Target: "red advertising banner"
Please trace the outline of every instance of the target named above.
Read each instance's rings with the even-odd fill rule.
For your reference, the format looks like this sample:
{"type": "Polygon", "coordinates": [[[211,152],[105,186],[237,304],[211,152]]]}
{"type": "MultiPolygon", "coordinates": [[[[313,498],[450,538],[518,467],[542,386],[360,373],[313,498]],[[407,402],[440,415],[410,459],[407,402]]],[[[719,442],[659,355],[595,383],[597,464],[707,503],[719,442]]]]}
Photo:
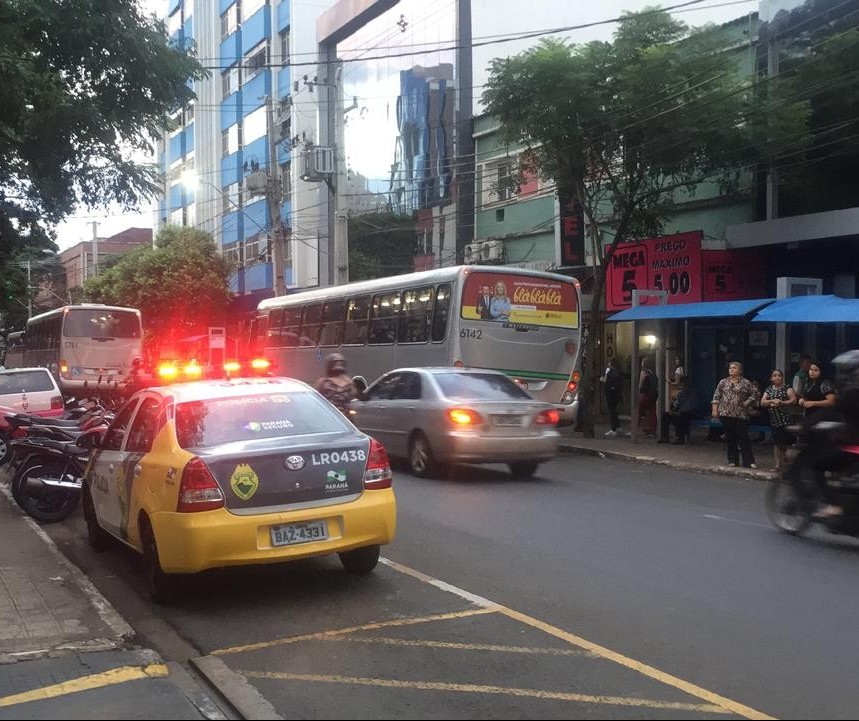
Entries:
{"type": "Polygon", "coordinates": [[[766,280],[763,255],[753,250],[716,250],[703,252],[704,301],[736,300],[766,297],[766,280]]]}
{"type": "Polygon", "coordinates": [[[503,322],[506,327],[530,327],[547,326],[561,328],[577,328],[579,324],[579,311],[575,287],[572,280],[557,281],[533,276],[508,273],[491,273],[476,271],[467,274],[462,298],[461,317],[465,319],[503,322]]]}
{"type": "Polygon", "coordinates": [[[619,245],[616,249],[606,273],[606,310],[620,310],[632,306],[632,290],[663,290],[668,292],[667,302],[671,304],[697,302],[703,300],[701,231],[694,231],[644,240],[639,242],[619,245]]]}

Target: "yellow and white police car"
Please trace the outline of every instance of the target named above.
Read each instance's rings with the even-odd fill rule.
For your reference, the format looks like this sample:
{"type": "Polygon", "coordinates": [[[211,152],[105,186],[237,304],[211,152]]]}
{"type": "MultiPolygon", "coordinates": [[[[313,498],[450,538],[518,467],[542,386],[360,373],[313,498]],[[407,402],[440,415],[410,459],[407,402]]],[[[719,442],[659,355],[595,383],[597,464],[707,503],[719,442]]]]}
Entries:
{"type": "Polygon", "coordinates": [[[378,562],[380,546],[393,540],[396,523],[396,505],[390,465],[384,446],[357,429],[309,385],[289,378],[247,378],[186,383],[137,391],[123,406],[104,435],[95,442],[83,489],[83,506],[90,545],[101,551],[113,536],[142,554],[148,588],[155,601],[168,602],[176,595],[178,574],[191,574],[215,567],[278,562],[337,553],[347,572],[369,574],[378,562]]]}

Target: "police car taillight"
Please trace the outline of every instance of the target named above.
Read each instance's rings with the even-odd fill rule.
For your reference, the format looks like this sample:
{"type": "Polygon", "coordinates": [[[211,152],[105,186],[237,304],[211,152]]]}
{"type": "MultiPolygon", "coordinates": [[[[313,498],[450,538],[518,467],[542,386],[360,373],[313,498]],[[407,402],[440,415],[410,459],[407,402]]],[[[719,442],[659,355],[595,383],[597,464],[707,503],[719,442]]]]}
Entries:
{"type": "Polygon", "coordinates": [[[196,512],[214,510],[224,507],[224,497],[217,482],[206,464],[199,457],[193,457],[183,469],[178,495],[177,512],[196,512]]]}
{"type": "Polygon", "coordinates": [[[370,444],[368,462],[365,470],[363,482],[365,490],[378,490],[392,487],[392,473],[388,456],[384,446],[374,439],[371,439],[370,444]]]}

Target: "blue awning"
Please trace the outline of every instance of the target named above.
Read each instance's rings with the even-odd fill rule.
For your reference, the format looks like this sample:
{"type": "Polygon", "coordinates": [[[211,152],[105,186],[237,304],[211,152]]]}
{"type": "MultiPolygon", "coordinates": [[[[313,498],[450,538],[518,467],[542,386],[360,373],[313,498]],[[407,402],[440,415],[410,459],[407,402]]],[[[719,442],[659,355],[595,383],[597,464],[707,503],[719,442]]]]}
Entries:
{"type": "Polygon", "coordinates": [[[689,319],[714,318],[734,318],[748,315],[774,302],[774,299],[757,299],[752,300],[717,301],[680,304],[652,305],[643,305],[623,310],[608,318],[609,322],[620,321],[630,321],[660,319],[689,319]]]}
{"type": "Polygon", "coordinates": [[[842,298],[832,295],[809,295],[780,299],[762,310],[753,318],[753,322],[815,323],[859,323],[859,299],[842,298]]]}

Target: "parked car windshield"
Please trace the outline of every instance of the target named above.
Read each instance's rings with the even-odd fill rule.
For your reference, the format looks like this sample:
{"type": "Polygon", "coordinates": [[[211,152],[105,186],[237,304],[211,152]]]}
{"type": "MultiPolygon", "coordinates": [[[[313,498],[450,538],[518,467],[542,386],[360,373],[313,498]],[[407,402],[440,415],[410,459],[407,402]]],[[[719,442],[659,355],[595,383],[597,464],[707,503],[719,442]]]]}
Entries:
{"type": "Polygon", "coordinates": [[[508,377],[500,374],[462,373],[436,373],[434,377],[445,396],[452,399],[471,400],[492,400],[531,399],[531,396],[508,377]]]}
{"type": "Polygon", "coordinates": [[[352,428],[340,413],[334,410],[317,394],[309,392],[299,392],[209,399],[178,404],[176,410],[176,426],[179,445],[187,449],[232,442],[320,433],[340,432],[352,428]]]}
{"type": "Polygon", "coordinates": [[[0,394],[5,394],[26,392],[49,391],[55,390],[55,386],[47,370],[37,369],[26,371],[0,372],[0,394]]]}

